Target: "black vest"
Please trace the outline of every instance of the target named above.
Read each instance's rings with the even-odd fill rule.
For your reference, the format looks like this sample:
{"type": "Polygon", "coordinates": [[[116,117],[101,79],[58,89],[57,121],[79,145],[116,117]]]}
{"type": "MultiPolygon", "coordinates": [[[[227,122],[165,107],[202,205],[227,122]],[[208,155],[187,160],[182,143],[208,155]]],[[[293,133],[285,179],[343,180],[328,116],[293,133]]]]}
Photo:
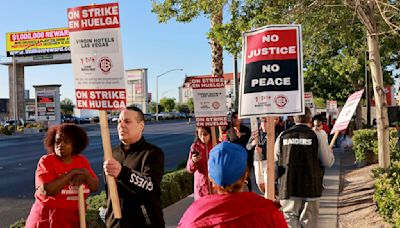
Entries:
{"type": "Polygon", "coordinates": [[[280,150],[281,151],[278,163],[278,175],[280,184],[279,189],[279,193],[280,199],[287,199],[291,197],[320,197],[322,193],[323,169],[319,157],[317,136],[313,130],[304,125],[297,125],[285,131],[282,135],[279,142],[280,150]]]}

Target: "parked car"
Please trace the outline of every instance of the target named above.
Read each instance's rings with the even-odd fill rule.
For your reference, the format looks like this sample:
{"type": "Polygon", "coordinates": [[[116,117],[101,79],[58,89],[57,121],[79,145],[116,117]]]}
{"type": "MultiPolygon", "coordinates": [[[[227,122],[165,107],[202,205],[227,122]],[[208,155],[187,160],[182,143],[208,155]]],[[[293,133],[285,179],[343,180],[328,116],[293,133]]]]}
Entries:
{"type": "Polygon", "coordinates": [[[151,121],[153,119],[153,115],[149,113],[144,113],[144,120],[147,121],[151,121]]]}
{"type": "Polygon", "coordinates": [[[36,122],[36,119],[34,118],[29,118],[26,120],[26,124],[31,124],[36,122]]]}
{"type": "Polygon", "coordinates": [[[73,117],[75,116],[69,115],[63,115],[61,118],[61,122],[64,123],[74,123],[75,118],[73,117]]]}
{"type": "MultiPolygon", "coordinates": [[[[5,127],[11,125],[15,125],[15,123],[16,121],[12,119],[13,120],[9,120],[5,121],[4,125],[3,126],[5,127]]],[[[25,121],[23,119],[19,119],[16,124],[16,125],[21,126],[25,126],[25,121]]]]}
{"type": "Polygon", "coordinates": [[[90,122],[97,123],[99,123],[99,116],[96,116],[89,118],[90,122]]]}

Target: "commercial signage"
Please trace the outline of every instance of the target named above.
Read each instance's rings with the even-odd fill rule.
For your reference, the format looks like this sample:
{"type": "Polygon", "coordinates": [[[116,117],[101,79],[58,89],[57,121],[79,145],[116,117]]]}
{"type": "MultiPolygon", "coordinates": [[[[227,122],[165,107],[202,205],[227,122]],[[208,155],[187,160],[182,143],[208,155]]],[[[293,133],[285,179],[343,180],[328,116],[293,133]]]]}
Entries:
{"type": "Polygon", "coordinates": [[[120,30],[119,9],[118,3],[111,3],[109,4],[104,4],[85,6],[68,9],[68,22],[70,34],[71,46],[71,57],[75,79],[75,90],[77,109],[87,109],[110,110],[123,109],[126,105],[126,97],[122,51],[122,46],[120,30]]]}
{"type": "Polygon", "coordinates": [[[224,77],[193,77],[191,80],[191,84],[193,91],[193,95],[194,109],[196,120],[196,125],[200,127],[225,126],[227,125],[227,112],[226,107],[225,88],[224,77]]]}
{"type": "Polygon", "coordinates": [[[302,65],[301,25],[270,25],[243,34],[243,54],[242,58],[243,80],[240,81],[241,95],[239,101],[239,113],[240,117],[262,116],[269,115],[273,116],[304,114],[304,90],[302,65]]]}
{"type": "Polygon", "coordinates": [[[36,109],[35,105],[26,105],[25,108],[26,111],[29,112],[35,112],[36,110],[36,109]]]}
{"type": "Polygon", "coordinates": [[[69,32],[68,28],[55,28],[57,29],[36,30],[21,32],[10,32],[6,33],[6,51],[8,57],[15,56],[22,56],[42,54],[61,53],[66,53],[70,52],[69,32]]]}
{"type": "Polygon", "coordinates": [[[38,120],[46,121],[49,120],[56,120],[55,111],[55,95],[56,91],[52,90],[50,91],[36,91],[36,108],[38,115],[38,120]]]}
{"type": "Polygon", "coordinates": [[[143,101],[145,97],[144,95],[145,81],[146,81],[144,77],[143,71],[140,69],[137,69],[133,70],[127,70],[125,73],[127,100],[128,104],[132,104],[144,102],[143,101]]]}
{"type": "Polygon", "coordinates": [[[339,116],[334,125],[330,133],[330,134],[334,134],[335,132],[345,130],[347,127],[355,111],[364,91],[364,89],[361,90],[356,92],[349,96],[343,108],[339,114],[339,116]]]}

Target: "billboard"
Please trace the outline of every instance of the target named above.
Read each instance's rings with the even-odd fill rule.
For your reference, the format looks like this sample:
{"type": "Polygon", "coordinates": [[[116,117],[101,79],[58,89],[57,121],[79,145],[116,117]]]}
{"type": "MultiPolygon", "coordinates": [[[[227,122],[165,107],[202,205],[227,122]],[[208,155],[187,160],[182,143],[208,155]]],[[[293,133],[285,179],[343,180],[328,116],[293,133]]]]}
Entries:
{"type": "Polygon", "coordinates": [[[68,28],[56,28],[54,29],[36,30],[21,32],[10,32],[6,33],[6,47],[7,57],[16,56],[23,56],[43,54],[62,53],[66,53],[70,52],[69,32],[68,28]]]}
{"type": "Polygon", "coordinates": [[[73,8],[68,8],[68,23],[70,32],[71,46],[71,57],[75,81],[75,90],[77,109],[114,110],[123,109],[126,105],[126,97],[123,60],[122,55],[122,46],[119,19],[119,8],[118,3],[92,5],[73,8]]]}
{"type": "Polygon", "coordinates": [[[241,96],[239,96],[239,117],[244,117],[292,115],[304,113],[304,86],[303,81],[301,25],[269,25],[243,34],[243,43],[242,60],[243,78],[240,82],[240,86],[241,96]]]}

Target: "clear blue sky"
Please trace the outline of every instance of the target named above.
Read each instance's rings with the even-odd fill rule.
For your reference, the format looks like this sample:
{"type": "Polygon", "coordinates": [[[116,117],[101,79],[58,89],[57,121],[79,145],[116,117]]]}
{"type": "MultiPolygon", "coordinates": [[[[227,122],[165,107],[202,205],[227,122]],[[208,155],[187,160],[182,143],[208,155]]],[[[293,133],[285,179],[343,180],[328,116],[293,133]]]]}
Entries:
{"type": "MultiPolygon", "coordinates": [[[[182,83],[185,75],[211,74],[211,51],[206,35],[211,22],[205,17],[200,17],[189,23],[178,23],[172,20],[165,24],[159,24],[155,14],[151,13],[151,0],[145,0],[135,1],[125,0],[119,2],[124,63],[125,69],[148,68],[148,89],[153,95],[155,101],[155,91],[156,75],[175,68],[183,68],[183,71],[175,71],[162,76],[159,80],[159,97],[175,97],[178,102],[178,88],[182,83]]],[[[5,33],[10,32],[67,27],[67,8],[88,5],[94,3],[99,4],[116,1],[84,0],[79,1],[63,0],[20,0],[7,3],[7,10],[3,9],[0,15],[0,56],[2,62],[6,53],[5,33]]],[[[33,85],[54,84],[61,84],[61,98],[71,98],[75,103],[74,90],[74,78],[71,64],[59,64],[55,65],[25,67],[25,89],[29,89],[31,98],[35,95],[33,85]]],[[[9,98],[8,75],[8,67],[0,64],[0,98],[9,98]]],[[[224,52],[224,72],[232,72],[232,56],[224,52]]]]}

